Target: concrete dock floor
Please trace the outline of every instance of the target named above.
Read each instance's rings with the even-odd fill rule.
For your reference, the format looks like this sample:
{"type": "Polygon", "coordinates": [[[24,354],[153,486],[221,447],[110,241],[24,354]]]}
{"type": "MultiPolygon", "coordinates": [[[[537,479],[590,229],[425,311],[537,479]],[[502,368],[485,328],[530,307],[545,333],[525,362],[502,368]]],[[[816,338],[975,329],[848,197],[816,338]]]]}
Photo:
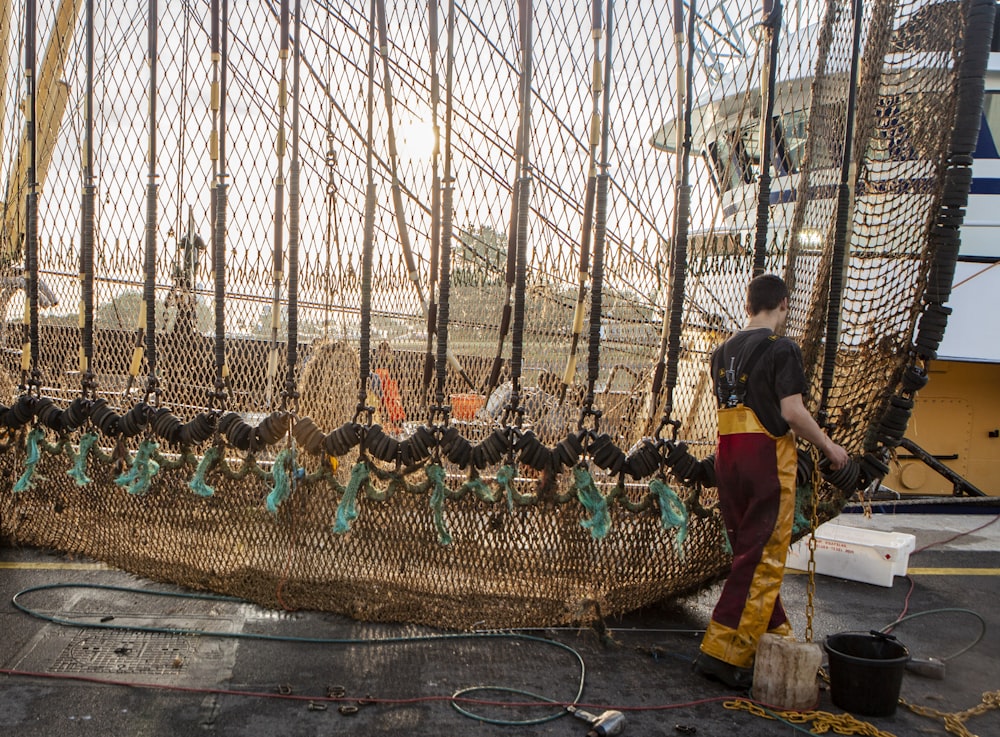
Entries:
{"type": "MultiPolygon", "coordinates": [[[[666,602],[606,623],[607,629],[557,629],[512,633],[452,633],[405,625],[368,624],[315,612],[274,612],[237,601],[148,596],[108,586],[186,593],[87,561],[6,546],[0,556],[0,732],[17,737],[214,735],[230,737],[295,737],[339,735],[585,735],[589,726],[553,705],[501,706],[497,702],[539,702],[522,691],[559,703],[578,702],[585,711],[623,710],[626,735],[764,736],[808,733],[811,722],[793,725],[732,707],[733,691],[692,674],[690,665],[720,588],[718,583],[692,596],[666,602]],[[30,616],[14,607],[11,597],[27,588],[53,585],[18,597],[23,605],[63,621],[106,626],[102,628],[68,626],[30,616]],[[211,636],[180,634],[175,630],[219,633],[211,636]]],[[[945,713],[966,711],[1000,690],[1000,519],[994,514],[843,514],[840,521],[851,526],[915,534],[917,543],[906,576],[897,576],[890,588],[825,576],[816,576],[813,629],[816,643],[833,633],[880,629],[904,615],[946,609],[903,622],[893,632],[914,657],[946,658],[943,680],[905,673],[900,694],[906,702],[945,713]],[[979,636],[985,622],[983,639],[966,653],[950,658],[979,636]]],[[[900,705],[891,717],[856,717],[896,737],[947,734],[943,721],[900,705]]],[[[781,594],[801,640],[806,627],[807,575],[789,571],[781,594]]],[[[967,717],[968,732],[981,737],[1000,737],[1000,707],[967,717]]],[[[843,716],[824,686],[816,709],[843,716]]]]}

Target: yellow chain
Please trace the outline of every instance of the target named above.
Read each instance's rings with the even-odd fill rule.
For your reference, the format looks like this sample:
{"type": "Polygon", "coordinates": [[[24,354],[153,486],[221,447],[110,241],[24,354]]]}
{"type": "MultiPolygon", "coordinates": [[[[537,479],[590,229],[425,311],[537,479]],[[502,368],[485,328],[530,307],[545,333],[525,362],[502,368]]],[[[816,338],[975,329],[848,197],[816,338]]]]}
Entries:
{"type": "Polygon", "coordinates": [[[731,710],[742,710],[766,719],[781,720],[794,724],[805,724],[811,721],[811,731],[815,734],[825,734],[830,732],[840,735],[862,735],[866,737],[897,737],[892,733],[879,729],[869,722],[862,721],[847,713],[839,714],[815,710],[805,711],[789,711],[767,710],[749,701],[739,699],[723,702],[724,707],[731,710]]]}
{"type": "Polygon", "coordinates": [[[904,704],[913,712],[926,717],[941,719],[947,731],[959,737],[977,737],[963,723],[970,717],[983,714],[992,709],[1000,709],[1000,690],[983,693],[981,703],[976,706],[961,712],[947,713],[928,707],[909,703],[904,699],[900,699],[900,703],[904,704]]]}
{"type": "Polygon", "coordinates": [[[812,503],[811,508],[810,531],[808,542],[809,558],[807,566],[808,575],[806,613],[805,641],[809,643],[813,642],[813,627],[816,565],[815,554],[817,543],[815,535],[815,531],[819,525],[818,512],[818,502],[821,479],[819,468],[818,452],[814,446],[811,451],[813,471],[812,478],[812,503]]]}

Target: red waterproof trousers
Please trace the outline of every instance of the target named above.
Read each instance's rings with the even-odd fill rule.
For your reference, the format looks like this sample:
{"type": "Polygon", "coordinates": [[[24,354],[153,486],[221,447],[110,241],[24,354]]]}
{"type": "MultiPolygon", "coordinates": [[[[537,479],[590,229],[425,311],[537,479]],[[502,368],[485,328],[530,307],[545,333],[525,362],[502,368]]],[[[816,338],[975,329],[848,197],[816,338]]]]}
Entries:
{"type": "Polygon", "coordinates": [[[704,653],[738,667],[751,668],[760,637],[767,632],[789,636],[791,630],[779,597],[794,516],[795,499],[796,449],[792,433],[777,437],[769,434],[751,409],[742,405],[719,410],[719,437],[715,464],[720,506],[733,553],[732,567],[701,645],[704,653]]]}

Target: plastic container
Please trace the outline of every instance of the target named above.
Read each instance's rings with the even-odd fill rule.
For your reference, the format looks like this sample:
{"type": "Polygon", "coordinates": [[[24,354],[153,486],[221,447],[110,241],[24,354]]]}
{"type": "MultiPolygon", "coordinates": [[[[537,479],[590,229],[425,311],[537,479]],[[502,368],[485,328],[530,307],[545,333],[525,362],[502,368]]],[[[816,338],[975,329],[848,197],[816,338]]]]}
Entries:
{"type": "Polygon", "coordinates": [[[472,393],[457,393],[450,395],[451,405],[451,412],[454,419],[465,421],[472,420],[478,410],[484,406],[485,399],[483,395],[472,393]]]}
{"type": "MultiPolygon", "coordinates": [[[[832,521],[819,526],[815,531],[816,539],[815,560],[817,573],[892,588],[894,576],[906,576],[909,557],[915,547],[915,536],[907,533],[885,532],[848,526],[832,521]]],[[[809,557],[808,536],[791,545],[786,562],[786,567],[799,570],[807,570],[809,557]]]]}
{"type": "Polygon", "coordinates": [[[910,658],[907,648],[891,636],[873,631],[869,633],[841,633],[827,637],[824,646],[829,659],[830,692],[834,704],[848,712],[869,716],[890,716],[896,711],[905,666],[910,658]]]}

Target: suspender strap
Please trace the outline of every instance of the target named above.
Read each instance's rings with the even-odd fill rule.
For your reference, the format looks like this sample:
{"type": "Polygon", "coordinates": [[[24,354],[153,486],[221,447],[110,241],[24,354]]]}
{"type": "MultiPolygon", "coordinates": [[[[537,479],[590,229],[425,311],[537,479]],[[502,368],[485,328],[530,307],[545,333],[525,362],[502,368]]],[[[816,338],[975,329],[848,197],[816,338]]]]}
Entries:
{"type": "Polygon", "coordinates": [[[744,403],[748,380],[752,372],[766,351],[777,342],[779,336],[773,333],[766,338],[760,341],[746,360],[741,366],[739,377],[732,381],[725,367],[726,359],[724,352],[717,382],[720,406],[733,406],[744,403]]]}

